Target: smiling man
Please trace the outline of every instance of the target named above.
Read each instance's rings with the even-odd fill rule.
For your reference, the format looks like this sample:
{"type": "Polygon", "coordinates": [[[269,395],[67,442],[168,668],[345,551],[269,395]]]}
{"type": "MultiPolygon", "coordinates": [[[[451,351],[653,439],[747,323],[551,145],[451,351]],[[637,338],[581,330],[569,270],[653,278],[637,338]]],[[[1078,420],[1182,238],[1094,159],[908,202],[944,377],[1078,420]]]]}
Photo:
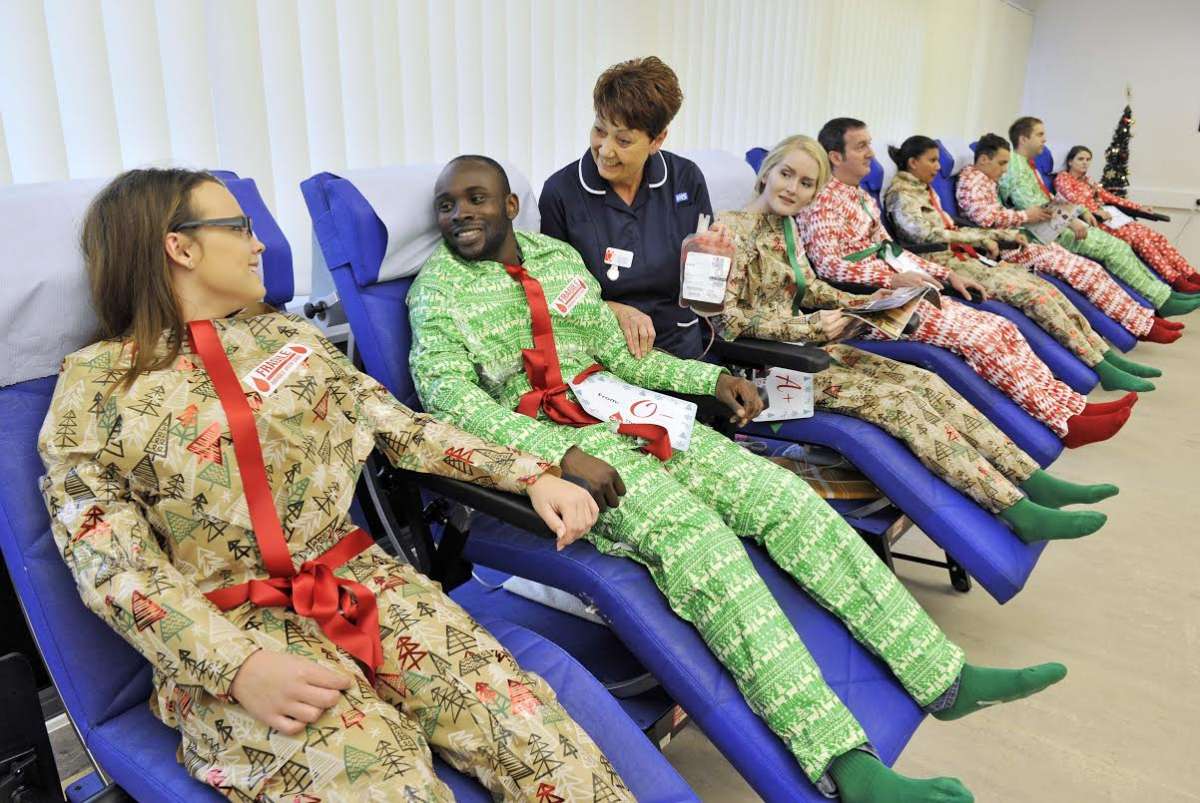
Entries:
{"type": "Polygon", "coordinates": [[[946,720],[964,715],[992,702],[1026,696],[1060,679],[1066,671],[1058,664],[1020,671],[982,670],[964,664],[963,656],[851,528],[798,477],[697,423],[686,450],[655,449],[653,434],[589,418],[569,385],[598,365],[626,382],[657,390],[716,395],[743,421],[762,409],[754,387],[711,364],[680,359],[654,349],[639,360],[630,353],[617,320],[576,250],[549,236],[512,230],[520,206],[499,164],[482,156],[461,156],[447,166],[436,183],[434,203],[443,240],[415,281],[408,296],[413,332],[411,369],[425,409],[469,431],[561,463],[563,473],[586,479],[603,511],[587,539],[603,552],[644,563],[674,611],[693,624],[718,659],[729,669],[750,706],[782,738],[813,782],[836,783],[846,803],[896,800],[897,789],[908,790],[906,800],[966,803],[971,795],[955,780],[913,781],[896,776],[867,751],[864,731],[830,688],[751,562],[739,538],[753,538],[813,596],[847,624],[851,632],[885,660],[915,700],[946,720]],[[639,451],[634,435],[648,435],[652,441],[639,451]]]}

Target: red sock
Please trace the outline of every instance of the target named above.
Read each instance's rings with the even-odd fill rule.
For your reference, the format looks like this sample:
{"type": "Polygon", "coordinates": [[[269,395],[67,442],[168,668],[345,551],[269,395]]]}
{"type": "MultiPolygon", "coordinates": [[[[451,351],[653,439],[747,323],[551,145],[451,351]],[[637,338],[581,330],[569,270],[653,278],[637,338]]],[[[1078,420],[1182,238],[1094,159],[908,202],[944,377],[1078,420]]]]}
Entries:
{"type": "Polygon", "coordinates": [[[1131,410],[1127,408],[1107,415],[1094,416],[1076,415],[1068,420],[1068,433],[1062,438],[1064,445],[1068,448],[1076,448],[1089,444],[1109,439],[1117,433],[1128,420],[1131,414],[1131,410]]]}
{"type": "Polygon", "coordinates": [[[1173,287],[1176,291],[1186,293],[1195,293],[1200,292],[1200,281],[1197,281],[1197,277],[1181,277],[1174,283],[1173,287]]]}
{"type": "Polygon", "coordinates": [[[1090,403],[1086,404],[1085,409],[1078,415],[1085,416],[1091,416],[1106,415],[1123,410],[1131,409],[1138,402],[1139,398],[1137,392],[1130,392],[1120,398],[1111,402],[1097,403],[1090,403]]]}
{"type": "Polygon", "coordinates": [[[1180,330],[1165,325],[1165,320],[1156,316],[1152,327],[1146,334],[1139,336],[1138,340],[1166,344],[1171,343],[1179,339],[1182,335],[1180,330]]]}
{"type": "Polygon", "coordinates": [[[1181,331],[1186,328],[1186,323],[1174,321],[1156,316],[1152,316],[1154,321],[1160,323],[1163,328],[1175,331],[1181,331]]]}

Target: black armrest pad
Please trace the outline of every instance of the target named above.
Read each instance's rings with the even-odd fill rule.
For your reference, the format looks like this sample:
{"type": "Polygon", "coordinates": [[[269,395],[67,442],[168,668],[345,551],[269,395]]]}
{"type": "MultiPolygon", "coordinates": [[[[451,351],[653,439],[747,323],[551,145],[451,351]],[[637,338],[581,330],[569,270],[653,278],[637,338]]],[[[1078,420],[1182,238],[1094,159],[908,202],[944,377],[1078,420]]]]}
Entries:
{"type": "Polygon", "coordinates": [[[1122,209],[1130,218],[1167,222],[1171,220],[1170,216],[1162,213],[1154,212],[1146,212],[1138,210],[1128,209],[1122,209]]]}
{"type": "Polygon", "coordinates": [[[898,241],[901,246],[906,250],[912,253],[917,254],[933,253],[947,250],[950,247],[945,243],[919,243],[908,241],[898,241]]]}
{"type": "Polygon", "coordinates": [[[872,295],[879,287],[861,283],[824,280],[828,284],[837,289],[849,293],[857,295],[872,295]]]}
{"type": "Polygon", "coordinates": [[[830,357],[825,351],[813,346],[802,346],[776,341],[753,338],[739,338],[732,341],[716,340],[712,348],[712,353],[719,362],[754,367],[763,366],[776,367],[808,373],[815,373],[825,370],[830,362],[830,357]]]}
{"type": "Polygon", "coordinates": [[[435,475],[402,470],[398,472],[400,479],[408,481],[479,511],[534,534],[552,539],[556,537],[534,510],[528,498],[507,492],[435,475]]]}

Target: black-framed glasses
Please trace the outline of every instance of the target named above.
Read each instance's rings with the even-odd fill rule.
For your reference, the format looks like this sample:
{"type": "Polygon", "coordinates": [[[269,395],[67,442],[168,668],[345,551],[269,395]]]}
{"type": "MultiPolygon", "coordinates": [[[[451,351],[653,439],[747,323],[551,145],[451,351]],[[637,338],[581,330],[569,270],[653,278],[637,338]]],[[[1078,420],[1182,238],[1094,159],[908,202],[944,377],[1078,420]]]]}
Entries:
{"type": "Polygon", "coordinates": [[[254,235],[251,217],[243,215],[244,216],[187,221],[176,226],[171,230],[176,232],[205,227],[223,228],[242,233],[248,238],[254,235]]]}

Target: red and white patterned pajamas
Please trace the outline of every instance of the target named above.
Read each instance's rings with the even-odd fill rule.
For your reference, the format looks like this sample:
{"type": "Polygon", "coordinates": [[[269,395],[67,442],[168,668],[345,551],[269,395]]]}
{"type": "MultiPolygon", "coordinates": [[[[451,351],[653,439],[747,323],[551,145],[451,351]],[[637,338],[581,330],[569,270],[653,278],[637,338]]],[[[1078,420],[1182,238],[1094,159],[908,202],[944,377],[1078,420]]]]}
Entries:
{"type": "MultiPolygon", "coordinates": [[[[1115,281],[1104,267],[1055,243],[1045,244],[1032,242],[1015,253],[1006,253],[1003,259],[1061,279],[1082,294],[1103,313],[1135,336],[1145,335],[1152,328],[1154,312],[1138,303],[1115,281]]],[[[1026,212],[1006,208],[1000,203],[996,183],[975,166],[966,166],[959,176],[956,198],[960,211],[977,226],[994,229],[1018,229],[1026,224],[1026,212]]]]}
{"type": "MultiPolygon", "coordinates": [[[[926,303],[918,310],[923,323],[908,339],[950,349],[964,358],[972,369],[1061,436],[1067,433],[1067,420],[1085,409],[1086,399],[1055,378],[1010,321],[942,297],[942,310],[926,303]]],[[[881,222],[877,205],[864,191],[833,179],[797,218],[805,250],[817,274],[827,280],[859,283],[888,288],[895,270],[876,254],[854,261],[845,258],[890,239],[881,222]]],[[[927,273],[940,280],[948,278],[949,269],[910,254],[927,273]]]]}
{"type": "MultiPolygon", "coordinates": [[[[1163,234],[1139,222],[1135,221],[1116,229],[1102,223],[1103,230],[1128,243],[1139,257],[1143,260],[1168,283],[1174,284],[1183,279],[1195,277],[1197,272],[1163,234]]],[[[1149,211],[1146,207],[1128,199],[1115,195],[1089,179],[1077,177],[1064,170],[1055,177],[1055,190],[1069,201],[1083,205],[1094,213],[1104,204],[1110,204],[1126,210],[1149,211]]]]}

